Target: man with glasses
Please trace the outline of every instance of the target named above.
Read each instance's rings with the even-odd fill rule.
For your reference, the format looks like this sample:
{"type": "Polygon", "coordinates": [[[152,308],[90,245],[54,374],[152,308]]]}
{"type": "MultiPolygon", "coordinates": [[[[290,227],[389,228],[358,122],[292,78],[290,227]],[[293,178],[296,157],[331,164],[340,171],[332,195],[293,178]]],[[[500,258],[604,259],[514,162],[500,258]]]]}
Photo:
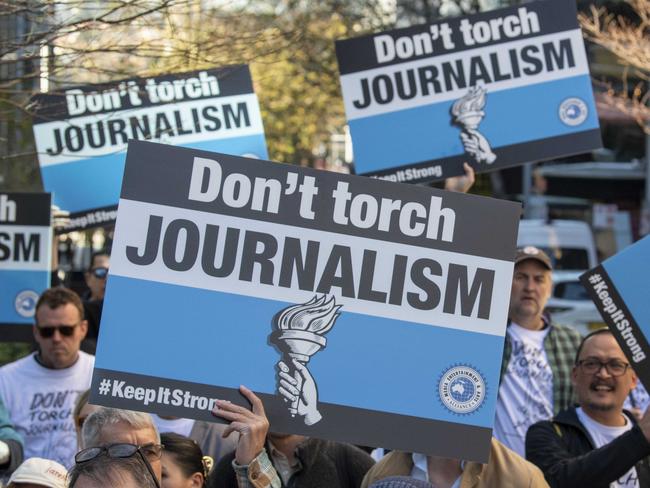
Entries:
{"type": "Polygon", "coordinates": [[[129,453],[146,458],[146,465],[158,482],[162,479],[161,451],[163,447],[160,443],[160,437],[150,415],[146,413],[102,407],[88,416],[82,427],[82,438],[85,449],[79,452],[75,458],[77,463],[82,463],[100,455],[103,453],[109,457],[124,457],[129,453]]]}
{"type": "Polygon", "coordinates": [[[109,486],[124,488],[160,488],[160,484],[153,472],[149,462],[142,452],[137,446],[130,444],[116,444],[103,448],[91,448],[79,452],[76,457],[76,463],[69,474],[67,488],[102,488],[109,486]]]}
{"type": "Polygon", "coordinates": [[[94,358],[78,349],[86,333],[87,326],[83,316],[83,307],[80,299],[73,291],[63,288],[50,288],[43,293],[37,302],[33,330],[35,340],[38,345],[38,351],[0,368],[0,396],[18,433],[23,437],[25,458],[38,457],[54,460],[67,467],[72,464],[77,442],[71,413],[78,395],[90,387],[94,358]]]}
{"type": "Polygon", "coordinates": [[[622,409],[627,396],[637,383],[637,378],[616,340],[608,329],[601,329],[587,335],[579,346],[571,376],[580,405],[562,411],[550,421],[542,421],[530,427],[526,437],[526,454],[528,459],[540,467],[551,487],[617,487],[633,488],[650,486],[650,411],[646,413],[637,425],[633,415],[622,409]]]}
{"type": "Polygon", "coordinates": [[[89,291],[87,296],[83,296],[85,300],[90,301],[103,300],[104,298],[106,283],[106,278],[108,273],[110,261],[110,256],[108,252],[102,249],[101,251],[97,251],[92,254],[89,268],[84,275],[89,291]]]}

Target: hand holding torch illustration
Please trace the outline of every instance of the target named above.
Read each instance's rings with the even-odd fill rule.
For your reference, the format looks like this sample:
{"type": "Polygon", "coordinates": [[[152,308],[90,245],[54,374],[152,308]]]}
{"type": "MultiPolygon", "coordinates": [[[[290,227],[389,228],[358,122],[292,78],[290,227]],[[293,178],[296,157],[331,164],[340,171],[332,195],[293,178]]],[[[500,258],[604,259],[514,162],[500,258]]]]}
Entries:
{"type": "Polygon", "coordinates": [[[312,425],[319,421],[322,417],[318,409],[318,396],[316,384],[306,365],[314,354],[325,347],[327,342],[324,336],[333,326],[339,315],[340,305],[336,305],[334,298],[323,295],[319,299],[315,296],[308,302],[288,307],[278,314],[274,323],[275,329],[271,335],[271,341],[283,352],[283,358],[278,364],[279,371],[278,392],[283,396],[285,400],[290,402],[289,411],[294,418],[296,414],[304,417],[305,425],[312,425]]]}
{"type": "Polygon", "coordinates": [[[484,135],[477,130],[480,123],[485,115],[484,108],[486,101],[486,90],[478,86],[472,88],[462,97],[454,103],[451,110],[455,123],[463,127],[463,129],[460,136],[466,151],[475,158],[477,162],[485,162],[490,165],[496,160],[496,156],[492,151],[489,142],[484,135]]]}

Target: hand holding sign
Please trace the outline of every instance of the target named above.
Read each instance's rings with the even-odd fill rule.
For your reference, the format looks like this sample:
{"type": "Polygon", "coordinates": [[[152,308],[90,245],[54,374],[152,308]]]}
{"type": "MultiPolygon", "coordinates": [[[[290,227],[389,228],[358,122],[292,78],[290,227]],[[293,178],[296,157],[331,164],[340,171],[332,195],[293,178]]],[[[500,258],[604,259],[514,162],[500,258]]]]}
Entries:
{"type": "Polygon", "coordinates": [[[445,190],[459,192],[463,193],[467,193],[473,185],[475,181],[475,172],[472,166],[470,166],[467,162],[463,162],[463,167],[465,174],[460,176],[456,176],[445,179],[445,190]]]}
{"type": "Polygon", "coordinates": [[[224,438],[236,431],[240,434],[235,456],[235,461],[241,466],[249,464],[263,449],[269,426],[269,422],[266,416],[262,402],[251,390],[242,385],[239,390],[250,402],[252,406],[251,410],[224,400],[217,400],[216,405],[212,411],[213,415],[218,416],[230,421],[230,423],[223,433],[224,438]]]}

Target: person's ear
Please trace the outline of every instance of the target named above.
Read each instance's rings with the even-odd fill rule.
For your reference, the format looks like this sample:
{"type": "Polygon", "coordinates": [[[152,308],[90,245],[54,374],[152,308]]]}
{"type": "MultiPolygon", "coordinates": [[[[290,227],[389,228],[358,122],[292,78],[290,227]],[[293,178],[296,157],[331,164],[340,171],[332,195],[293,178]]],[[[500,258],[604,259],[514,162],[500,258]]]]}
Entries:
{"type": "Polygon", "coordinates": [[[638,378],[635,372],[633,371],[631,372],[632,376],[631,380],[631,386],[630,391],[634,390],[637,387],[638,383],[638,378]]]}
{"type": "Polygon", "coordinates": [[[196,472],[191,475],[190,479],[192,488],[193,487],[202,488],[204,485],[204,475],[198,472],[196,472]]]}
{"type": "Polygon", "coordinates": [[[82,333],[82,340],[85,339],[88,329],[88,323],[86,320],[82,320],[79,326],[82,333]]]}

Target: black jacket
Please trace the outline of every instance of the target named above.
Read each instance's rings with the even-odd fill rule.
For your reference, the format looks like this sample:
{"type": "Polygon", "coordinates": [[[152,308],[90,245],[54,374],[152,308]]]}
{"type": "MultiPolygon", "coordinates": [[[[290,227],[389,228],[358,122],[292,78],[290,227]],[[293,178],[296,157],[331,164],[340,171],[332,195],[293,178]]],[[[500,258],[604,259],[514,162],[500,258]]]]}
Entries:
{"type": "Polygon", "coordinates": [[[615,481],[625,474],[632,466],[636,467],[640,487],[650,487],[650,444],[634,420],[632,414],[627,414],[635,424],[632,429],[601,448],[596,449],[588,433],[577,417],[575,407],[560,412],[552,421],[538,422],[530,427],[526,436],[526,458],[538,466],[544,474],[547,481],[552,488],[570,487],[575,488],[608,488],[610,483],[615,481]]]}
{"type": "MultiPolygon", "coordinates": [[[[351,445],[312,438],[307,440],[297,448],[296,454],[302,465],[302,469],[291,477],[286,487],[293,488],[358,488],[367,472],[372,466],[374,462],[370,456],[360,449],[351,445]]],[[[236,476],[232,464],[235,452],[225,456],[218,462],[210,476],[214,486],[225,488],[237,488],[236,476]]],[[[271,452],[267,444],[267,452],[271,452]]]]}

